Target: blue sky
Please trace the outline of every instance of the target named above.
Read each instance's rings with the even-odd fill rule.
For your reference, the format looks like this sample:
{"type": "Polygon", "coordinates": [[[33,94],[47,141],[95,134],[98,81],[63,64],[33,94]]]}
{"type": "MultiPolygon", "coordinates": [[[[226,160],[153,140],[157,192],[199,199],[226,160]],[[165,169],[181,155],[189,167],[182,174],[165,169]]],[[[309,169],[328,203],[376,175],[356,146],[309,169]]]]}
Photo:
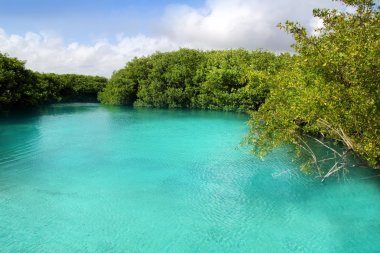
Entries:
{"type": "Polygon", "coordinates": [[[83,43],[90,43],[96,40],[103,38],[113,39],[117,34],[124,33],[124,35],[133,35],[141,33],[148,35],[153,35],[156,33],[154,25],[161,17],[167,7],[173,5],[185,4],[190,6],[197,7],[201,6],[204,1],[198,0],[185,0],[181,1],[169,0],[140,0],[138,1],[128,0],[34,0],[1,0],[0,17],[0,26],[7,31],[18,34],[22,34],[30,31],[56,33],[63,35],[68,42],[76,41],[83,43]]]}
{"type": "Polygon", "coordinates": [[[0,0],[0,51],[26,61],[26,66],[34,70],[44,72],[93,74],[109,76],[116,70],[124,66],[126,62],[136,56],[148,55],[157,51],[169,51],[184,47],[208,50],[215,49],[245,48],[249,50],[263,49],[279,52],[289,51],[293,39],[275,26],[279,23],[288,19],[299,21],[310,30],[320,25],[320,21],[312,17],[312,9],[318,7],[335,7],[339,5],[328,0],[189,0],[80,0],[0,0]]]}

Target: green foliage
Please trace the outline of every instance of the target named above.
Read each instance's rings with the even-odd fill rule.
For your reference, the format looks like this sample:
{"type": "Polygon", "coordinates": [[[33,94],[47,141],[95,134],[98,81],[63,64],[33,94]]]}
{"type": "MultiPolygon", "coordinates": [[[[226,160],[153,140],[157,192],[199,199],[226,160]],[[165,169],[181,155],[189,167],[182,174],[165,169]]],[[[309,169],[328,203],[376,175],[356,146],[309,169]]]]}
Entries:
{"type": "Polygon", "coordinates": [[[78,75],[72,74],[59,75],[55,74],[43,74],[34,72],[25,68],[24,63],[15,58],[11,58],[6,55],[0,53],[0,110],[9,109],[16,106],[21,106],[25,107],[57,102],[88,102],[96,101],[97,95],[106,85],[107,79],[103,77],[78,75]]]}
{"type": "Polygon", "coordinates": [[[147,58],[143,57],[141,58],[135,58],[131,61],[127,63],[126,67],[120,70],[115,72],[107,85],[106,89],[99,93],[98,98],[102,103],[107,104],[111,104],[115,105],[119,104],[124,105],[132,105],[137,97],[137,93],[139,82],[144,82],[148,75],[151,65],[147,58]]]}
{"type": "Polygon", "coordinates": [[[9,108],[17,104],[24,105],[35,105],[39,103],[44,99],[44,94],[40,91],[44,88],[42,84],[37,83],[37,77],[32,71],[25,69],[24,62],[19,61],[15,58],[11,58],[6,55],[0,53],[0,109],[9,108]]]}
{"type": "Polygon", "coordinates": [[[193,79],[199,64],[204,60],[204,55],[196,50],[184,49],[178,50],[180,51],[165,53],[157,53],[149,57],[148,61],[150,69],[149,69],[147,74],[139,82],[137,97],[135,104],[136,106],[155,107],[184,108],[190,107],[190,101],[197,89],[197,84],[193,79]]]}
{"type": "Polygon", "coordinates": [[[311,157],[310,163],[317,167],[319,172],[325,175],[330,175],[343,169],[347,169],[350,165],[348,154],[353,153],[357,154],[372,166],[378,165],[380,160],[380,42],[380,26],[379,13],[372,1],[342,1],[346,4],[356,8],[356,13],[347,13],[334,10],[314,10],[314,15],[323,20],[324,27],[318,30],[316,35],[309,35],[303,27],[296,23],[288,22],[280,26],[292,34],[296,42],[294,46],[299,55],[287,68],[283,68],[274,78],[276,85],[271,88],[270,95],[257,112],[252,113],[252,118],[250,124],[249,142],[254,144],[254,152],[259,155],[264,155],[274,148],[287,143],[292,143],[311,157]],[[328,171],[321,172],[323,165],[306,140],[310,137],[327,149],[337,158],[333,163],[329,162],[328,171]],[[329,145],[327,140],[332,140],[344,147],[343,151],[337,151],[334,145],[329,145]]]}
{"type": "Polygon", "coordinates": [[[39,83],[45,83],[47,95],[47,102],[93,102],[97,101],[97,97],[99,92],[104,88],[107,82],[107,78],[96,76],[89,76],[73,74],[64,74],[60,75],[51,73],[45,74],[38,73],[39,83]]]}
{"type": "Polygon", "coordinates": [[[249,105],[244,108],[241,103],[241,99],[246,101],[246,97],[250,95],[250,90],[248,84],[249,80],[248,76],[250,71],[251,58],[252,58],[250,53],[244,50],[230,50],[226,51],[212,51],[207,53],[207,60],[203,65],[200,70],[203,75],[201,79],[199,94],[194,106],[205,109],[220,109],[230,111],[243,110],[247,110],[252,106],[253,108],[252,101],[255,99],[250,99],[249,105]]]}
{"type": "Polygon", "coordinates": [[[244,50],[204,51],[184,49],[174,52],[154,54],[148,57],[136,58],[127,64],[125,68],[115,72],[104,90],[99,96],[100,102],[108,104],[124,104],[145,107],[176,108],[190,108],[213,109],[232,111],[245,111],[255,109],[263,102],[269,91],[270,76],[278,71],[283,65],[283,59],[292,59],[289,55],[276,56],[272,53],[259,51],[251,52],[244,50]]]}

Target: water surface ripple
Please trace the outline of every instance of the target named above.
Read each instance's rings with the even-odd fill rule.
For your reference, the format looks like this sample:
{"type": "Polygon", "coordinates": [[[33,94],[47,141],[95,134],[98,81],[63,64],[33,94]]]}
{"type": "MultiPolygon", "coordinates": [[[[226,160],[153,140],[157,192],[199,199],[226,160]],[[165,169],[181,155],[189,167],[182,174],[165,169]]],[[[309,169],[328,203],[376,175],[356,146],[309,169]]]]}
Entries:
{"type": "Polygon", "coordinates": [[[229,113],[173,110],[134,109],[118,107],[108,107],[95,104],[68,104],[51,106],[26,114],[0,117],[0,252],[245,252],[378,252],[380,248],[380,185],[376,178],[365,180],[359,179],[374,172],[364,170],[351,173],[351,179],[345,182],[333,180],[322,183],[311,177],[300,174],[286,149],[277,150],[263,161],[251,156],[247,150],[238,145],[247,130],[245,115],[229,113]]]}

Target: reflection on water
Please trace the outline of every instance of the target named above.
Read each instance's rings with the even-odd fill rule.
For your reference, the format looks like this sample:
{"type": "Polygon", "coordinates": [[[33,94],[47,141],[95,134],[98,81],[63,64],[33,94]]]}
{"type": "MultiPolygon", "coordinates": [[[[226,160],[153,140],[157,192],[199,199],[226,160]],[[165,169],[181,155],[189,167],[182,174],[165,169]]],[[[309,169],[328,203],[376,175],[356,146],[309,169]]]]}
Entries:
{"type": "Polygon", "coordinates": [[[182,110],[136,109],[131,108],[102,106],[98,104],[63,104],[39,108],[34,111],[0,116],[0,252],[201,252],[259,252],[265,250],[273,252],[376,252],[380,245],[380,187],[377,178],[361,179],[375,174],[369,170],[358,170],[351,173],[351,179],[345,182],[332,179],[323,183],[312,177],[301,174],[285,149],[277,150],[262,162],[238,145],[247,130],[245,122],[248,118],[243,114],[182,110]]]}

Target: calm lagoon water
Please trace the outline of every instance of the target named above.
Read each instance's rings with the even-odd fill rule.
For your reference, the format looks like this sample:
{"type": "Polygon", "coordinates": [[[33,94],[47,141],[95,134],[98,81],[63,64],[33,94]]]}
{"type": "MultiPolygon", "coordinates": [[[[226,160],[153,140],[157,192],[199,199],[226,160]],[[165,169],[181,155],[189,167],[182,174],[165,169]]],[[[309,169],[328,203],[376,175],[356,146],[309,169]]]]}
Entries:
{"type": "Polygon", "coordinates": [[[360,179],[372,174],[369,170],[351,174],[352,179],[344,182],[333,179],[323,183],[311,177],[298,173],[295,164],[286,150],[278,150],[262,161],[250,155],[246,149],[238,146],[247,129],[246,116],[232,113],[171,110],[133,109],[118,107],[107,107],[96,104],[69,104],[45,107],[37,112],[0,118],[0,252],[219,252],[380,252],[380,185],[378,179],[360,179]]]}

